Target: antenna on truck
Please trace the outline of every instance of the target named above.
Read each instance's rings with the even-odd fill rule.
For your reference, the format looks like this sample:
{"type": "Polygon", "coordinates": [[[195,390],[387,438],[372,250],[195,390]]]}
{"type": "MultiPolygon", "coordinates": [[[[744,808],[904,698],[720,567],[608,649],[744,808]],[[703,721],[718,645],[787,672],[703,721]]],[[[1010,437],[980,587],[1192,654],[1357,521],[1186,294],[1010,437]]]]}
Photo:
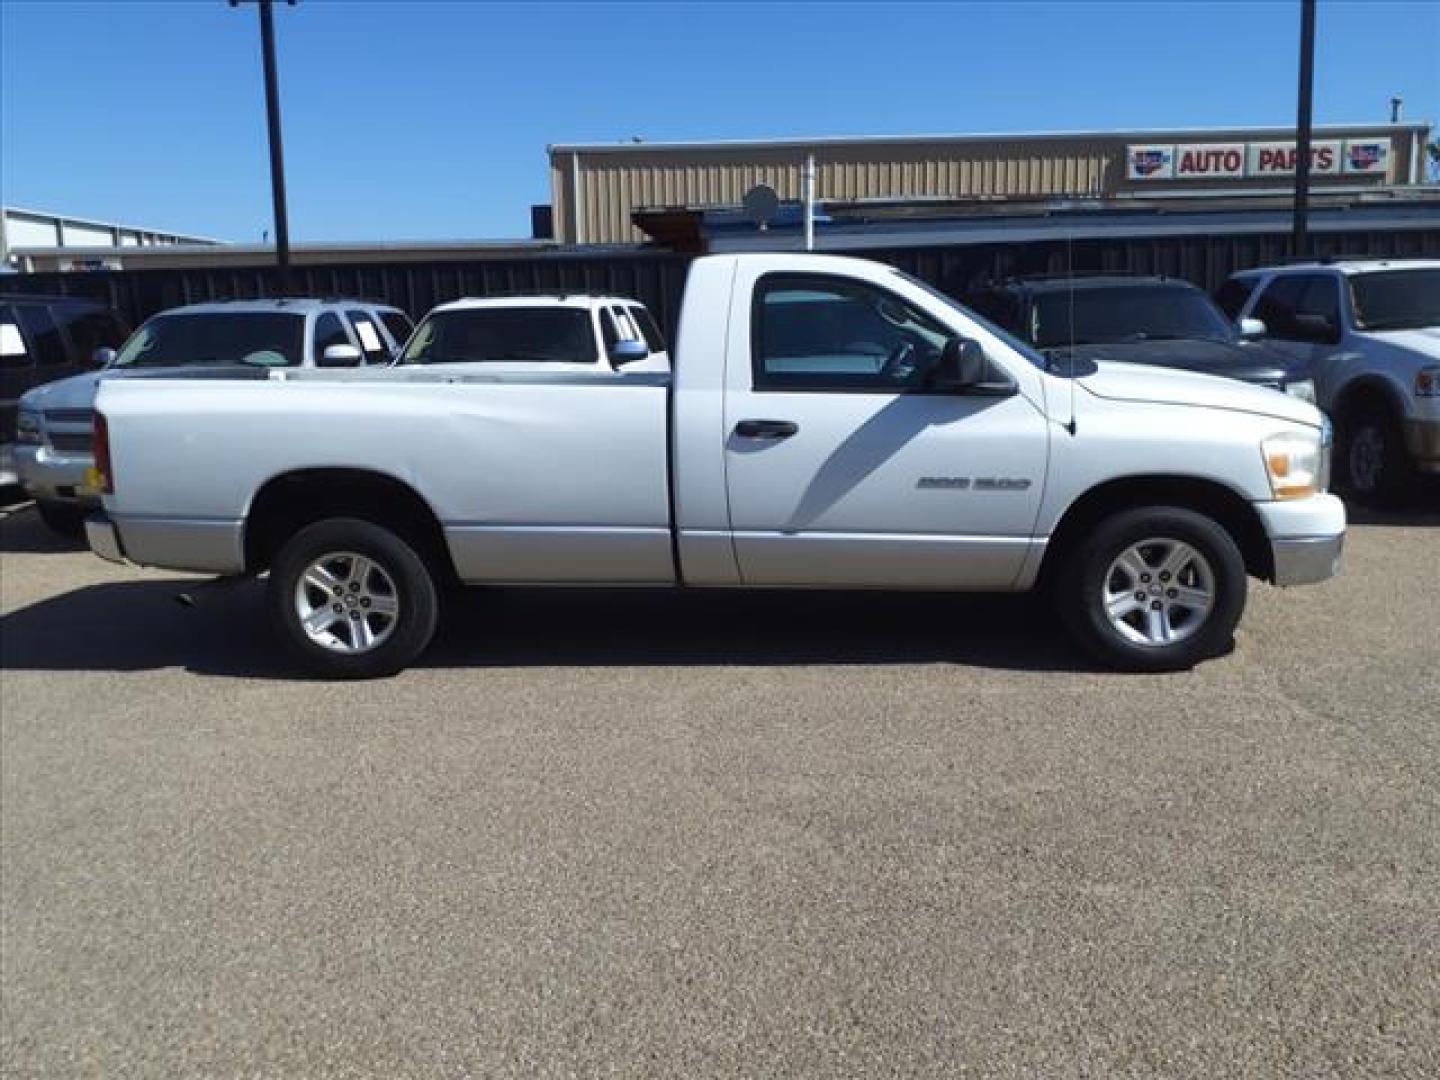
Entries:
{"type": "Polygon", "coordinates": [[[1075,348],[1075,297],[1073,255],[1073,229],[1067,227],[1066,232],[1067,287],[1067,307],[1069,338],[1068,358],[1069,362],[1069,421],[1064,427],[1072,437],[1076,435],[1076,394],[1077,366],[1075,348]]]}

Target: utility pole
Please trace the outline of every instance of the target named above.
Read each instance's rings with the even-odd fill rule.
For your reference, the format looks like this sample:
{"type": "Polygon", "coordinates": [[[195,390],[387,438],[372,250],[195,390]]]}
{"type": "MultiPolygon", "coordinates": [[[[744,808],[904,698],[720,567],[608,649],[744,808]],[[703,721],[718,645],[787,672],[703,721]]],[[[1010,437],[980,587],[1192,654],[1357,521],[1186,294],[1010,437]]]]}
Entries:
{"type": "Polygon", "coordinates": [[[1292,250],[1292,255],[1298,258],[1308,255],[1308,207],[1311,160],[1313,90],[1313,76],[1316,0],[1301,0],[1301,22],[1297,128],[1297,148],[1292,250]]]}
{"type": "MultiPolygon", "coordinates": [[[[290,252],[276,58],[275,53],[273,15],[273,0],[256,0],[259,10],[272,188],[274,209],[278,279],[278,291],[283,297],[291,292],[290,252]]],[[[244,0],[229,0],[230,6],[237,7],[244,0]]],[[[292,6],[297,0],[282,0],[292,6]]]]}

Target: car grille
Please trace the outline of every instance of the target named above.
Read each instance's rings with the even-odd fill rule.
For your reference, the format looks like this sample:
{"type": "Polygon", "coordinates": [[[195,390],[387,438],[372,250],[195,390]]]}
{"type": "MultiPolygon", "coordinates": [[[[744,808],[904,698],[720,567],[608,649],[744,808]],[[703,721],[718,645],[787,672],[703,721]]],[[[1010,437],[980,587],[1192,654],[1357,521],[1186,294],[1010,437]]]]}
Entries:
{"type": "Polygon", "coordinates": [[[92,452],[92,437],[90,433],[70,432],[49,432],[48,440],[52,448],[57,452],[67,454],[82,454],[87,455],[92,452]]]}
{"type": "Polygon", "coordinates": [[[93,410],[87,408],[47,409],[44,414],[46,421],[50,423],[90,425],[93,421],[93,410]]]}

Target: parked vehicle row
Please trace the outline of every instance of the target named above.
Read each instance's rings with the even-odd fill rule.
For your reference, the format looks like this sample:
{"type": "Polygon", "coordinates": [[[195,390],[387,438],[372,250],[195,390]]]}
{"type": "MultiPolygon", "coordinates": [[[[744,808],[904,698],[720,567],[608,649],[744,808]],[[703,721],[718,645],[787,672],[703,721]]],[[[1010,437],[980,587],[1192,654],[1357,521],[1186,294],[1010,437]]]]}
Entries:
{"type": "Polygon", "coordinates": [[[1060,364],[921,282],[883,264],[826,255],[750,254],[699,258],[686,281],[674,363],[632,373],[616,340],[604,365],[574,318],[543,342],[538,325],[562,326],[559,309],[497,321],[484,305],[448,305],[424,320],[398,366],[341,372],[287,368],[261,379],[105,378],[98,384],[95,459],[106,512],[87,519],[89,543],[104,558],[226,576],[269,574],[269,607],[279,635],[309,671],[341,678],[390,674],[413,662],[434,635],[440,594],[449,583],[521,582],[738,588],[855,588],[1054,592],[1057,616],[1095,656],[1122,669],[1183,668],[1225,650],[1245,604],[1247,575],[1287,586],[1322,580],[1337,572],[1346,521],[1342,504],[1325,490],[1332,442],[1326,417],[1300,397],[1217,377],[1106,360],[1060,364]]]}
{"type": "Polygon", "coordinates": [[[1440,475],[1440,260],[1354,260],[1250,270],[1233,275],[1216,295],[1231,318],[1264,322],[1268,346],[1311,371],[1318,403],[1336,424],[1339,481],[1343,487],[1365,501],[1391,503],[1415,491],[1417,472],[1440,475]]]}
{"type": "Polygon", "coordinates": [[[20,478],[14,456],[17,432],[17,415],[21,397],[32,388],[88,370],[98,349],[120,346],[130,331],[122,317],[104,305],[89,300],[57,296],[0,295],[0,487],[16,484],[20,478]]]}
{"type": "Polygon", "coordinates": [[[48,525],[61,533],[80,534],[85,514],[100,506],[99,493],[86,479],[93,462],[91,443],[94,398],[100,379],[139,377],[182,371],[191,377],[235,377],[243,371],[262,379],[271,368],[348,367],[392,363],[412,327],[407,316],[397,308],[360,301],[283,299],[229,301],[192,305],[167,311],[150,318],[116,351],[105,343],[95,351],[92,370],[43,384],[20,399],[14,460],[20,480],[48,525]]]}

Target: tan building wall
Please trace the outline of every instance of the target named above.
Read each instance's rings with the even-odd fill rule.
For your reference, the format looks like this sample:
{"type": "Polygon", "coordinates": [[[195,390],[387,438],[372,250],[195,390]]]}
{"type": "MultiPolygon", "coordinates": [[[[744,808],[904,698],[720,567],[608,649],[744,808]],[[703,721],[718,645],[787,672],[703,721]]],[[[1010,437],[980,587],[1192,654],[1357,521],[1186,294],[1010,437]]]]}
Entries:
{"type": "MultiPolygon", "coordinates": [[[[549,148],[552,201],[557,240],[568,243],[629,243],[643,239],[629,217],[637,208],[736,205],[754,184],[769,184],[783,200],[801,198],[801,170],[807,153],[816,155],[817,197],[823,200],[1109,196],[1137,192],[1276,189],[1276,179],[1127,181],[1126,148],[1133,144],[1255,142],[1294,138],[1290,128],[1089,133],[1065,135],[790,140],[761,142],[671,144],[557,145],[549,148]]],[[[1408,124],[1316,128],[1315,140],[1378,137],[1392,140],[1387,170],[1381,175],[1315,177],[1316,190],[1409,182],[1417,139],[1422,146],[1428,127],[1408,124]]]]}

